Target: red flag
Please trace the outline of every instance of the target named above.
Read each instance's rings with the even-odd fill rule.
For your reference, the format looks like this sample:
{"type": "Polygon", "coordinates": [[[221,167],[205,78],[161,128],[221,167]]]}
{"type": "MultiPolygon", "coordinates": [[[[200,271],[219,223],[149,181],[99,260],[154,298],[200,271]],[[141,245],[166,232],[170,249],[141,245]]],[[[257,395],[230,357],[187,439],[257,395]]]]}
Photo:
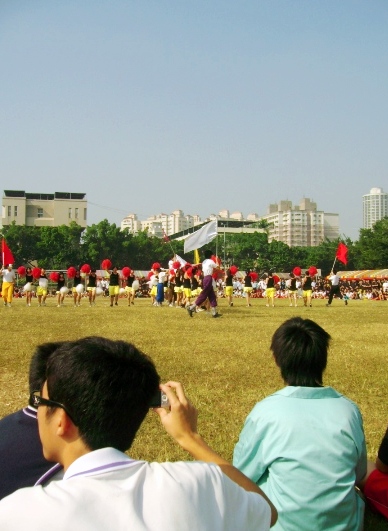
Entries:
{"type": "Polygon", "coordinates": [[[14,264],[15,262],[13,255],[6,242],[4,238],[2,240],[2,259],[4,267],[10,264],[14,264]]]}
{"type": "Polygon", "coordinates": [[[170,243],[170,240],[168,236],[165,232],[163,228],[163,238],[164,242],[168,243],[169,241],[170,243]]]}
{"type": "Polygon", "coordinates": [[[342,243],[339,243],[336,254],[336,258],[341,262],[346,265],[348,260],[347,261],[347,257],[348,249],[346,245],[342,243]]]}

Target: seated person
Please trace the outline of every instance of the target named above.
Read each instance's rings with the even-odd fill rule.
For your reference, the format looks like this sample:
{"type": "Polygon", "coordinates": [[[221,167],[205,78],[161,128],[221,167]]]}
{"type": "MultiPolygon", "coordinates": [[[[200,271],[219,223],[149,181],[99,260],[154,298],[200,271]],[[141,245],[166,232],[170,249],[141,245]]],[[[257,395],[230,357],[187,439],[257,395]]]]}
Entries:
{"type": "MultiPolygon", "coordinates": [[[[7,416],[0,420],[0,499],[23,487],[32,486],[37,482],[39,478],[47,472],[54,473],[61,467],[55,466],[44,458],[38,432],[37,411],[31,404],[24,408],[7,416]]],[[[29,385],[30,393],[37,390],[41,389],[46,378],[46,365],[49,358],[63,342],[52,342],[38,346],[31,359],[29,373],[29,385]]]]}
{"type": "Polygon", "coordinates": [[[124,453],[130,446],[149,409],[153,397],[159,390],[159,377],[152,360],[125,341],[113,341],[99,337],[92,337],[65,344],[49,360],[46,374],[47,378],[41,391],[31,396],[38,409],[38,426],[44,454],[48,460],[60,463],[64,469],[64,479],[47,485],[21,489],[0,501],[0,528],[9,531],[53,529],[57,531],[156,530],[164,529],[184,531],[205,530],[267,530],[276,520],[276,509],[257,486],[209,447],[197,432],[197,412],[185,395],[181,384],[172,381],[160,387],[169,399],[170,408],[155,408],[164,427],[180,446],[201,462],[151,463],[131,459],[124,453]]]}
{"type": "Polygon", "coordinates": [[[364,503],[354,487],[366,474],[366,448],[361,415],[355,404],[332,388],[323,386],[322,378],[327,362],[327,354],[330,338],[329,334],[313,321],[296,317],[285,321],[273,335],[271,346],[275,362],[279,368],[286,387],[257,403],[247,418],[234,452],[233,464],[260,486],[278,509],[278,521],[274,529],[287,531],[358,530],[363,527],[364,503]]]}
{"type": "Polygon", "coordinates": [[[375,464],[368,460],[368,471],[360,486],[363,491],[366,498],[372,508],[388,519],[388,428],[379,448],[375,464]]]}

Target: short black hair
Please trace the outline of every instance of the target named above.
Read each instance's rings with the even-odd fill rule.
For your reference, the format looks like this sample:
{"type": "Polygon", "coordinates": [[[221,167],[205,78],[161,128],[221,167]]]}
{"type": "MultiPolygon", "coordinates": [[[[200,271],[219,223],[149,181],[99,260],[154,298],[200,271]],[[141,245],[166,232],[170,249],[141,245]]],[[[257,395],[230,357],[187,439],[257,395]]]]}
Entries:
{"type": "Polygon", "coordinates": [[[148,411],[151,400],[159,388],[160,379],[152,360],[133,345],[124,341],[115,341],[92,335],[64,345],[48,363],[47,370],[47,388],[49,398],[65,405],[85,444],[92,450],[107,447],[113,447],[124,452],[130,447],[135,436],[148,411]]]}
{"type": "Polygon", "coordinates": [[[281,370],[281,374],[284,380],[288,385],[312,387],[321,386],[323,374],[327,364],[327,353],[331,337],[324,329],[312,320],[299,317],[294,317],[284,322],[275,332],[272,338],[271,349],[274,355],[276,363],[281,370]]]}
{"type": "Polygon", "coordinates": [[[30,394],[35,391],[40,391],[46,379],[46,370],[49,357],[60,347],[66,342],[49,342],[39,345],[32,356],[30,364],[29,373],[29,390],[30,394]]]}
{"type": "Polygon", "coordinates": [[[204,253],[205,259],[207,259],[211,258],[212,254],[213,254],[211,250],[205,250],[204,253]]]}

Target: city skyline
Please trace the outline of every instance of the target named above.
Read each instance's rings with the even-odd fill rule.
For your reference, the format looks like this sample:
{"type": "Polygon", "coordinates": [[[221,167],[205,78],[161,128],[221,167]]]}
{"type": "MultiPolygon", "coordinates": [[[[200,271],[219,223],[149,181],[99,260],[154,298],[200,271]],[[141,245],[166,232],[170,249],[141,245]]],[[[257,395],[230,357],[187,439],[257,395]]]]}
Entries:
{"type": "Polygon", "coordinates": [[[308,0],[267,2],[248,1],[237,4],[229,0],[199,1],[193,4],[173,0],[156,2],[118,0],[112,3],[98,3],[88,0],[53,2],[46,0],[3,0],[0,5],[0,67],[3,73],[0,88],[0,111],[2,115],[0,173],[3,189],[50,192],[71,190],[88,194],[88,225],[105,219],[117,225],[131,212],[136,212],[141,219],[179,209],[204,218],[223,209],[265,215],[267,205],[285,199],[295,203],[307,196],[326,212],[339,213],[340,235],[356,240],[363,225],[362,197],[373,187],[387,189],[388,93],[388,4],[382,0],[367,2],[348,0],[313,3],[308,0]]]}

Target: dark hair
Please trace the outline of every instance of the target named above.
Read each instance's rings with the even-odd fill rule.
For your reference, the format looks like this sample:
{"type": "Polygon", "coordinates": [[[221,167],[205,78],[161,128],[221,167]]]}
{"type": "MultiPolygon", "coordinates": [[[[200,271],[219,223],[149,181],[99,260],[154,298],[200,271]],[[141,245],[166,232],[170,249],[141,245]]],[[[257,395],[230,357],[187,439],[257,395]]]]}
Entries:
{"type": "Polygon", "coordinates": [[[294,317],[284,322],[275,332],[272,338],[271,349],[274,355],[276,363],[281,370],[281,374],[284,380],[288,385],[297,386],[315,387],[322,385],[322,378],[327,362],[327,353],[331,337],[325,330],[312,320],[299,317],[294,317]]]}
{"type": "Polygon", "coordinates": [[[212,254],[213,254],[211,250],[205,250],[204,253],[205,259],[207,259],[211,258],[212,254]]]}
{"type": "Polygon", "coordinates": [[[66,343],[64,342],[47,342],[37,347],[31,359],[29,371],[29,389],[30,393],[36,391],[41,390],[46,379],[46,370],[49,357],[60,347],[66,343]]]}
{"type": "Polygon", "coordinates": [[[159,388],[159,376],[152,360],[133,345],[124,341],[115,341],[93,335],[64,345],[48,363],[47,372],[47,389],[49,398],[65,405],[85,444],[92,450],[111,446],[124,452],[130,447],[138,429],[147,414],[152,398],[159,388]]]}

